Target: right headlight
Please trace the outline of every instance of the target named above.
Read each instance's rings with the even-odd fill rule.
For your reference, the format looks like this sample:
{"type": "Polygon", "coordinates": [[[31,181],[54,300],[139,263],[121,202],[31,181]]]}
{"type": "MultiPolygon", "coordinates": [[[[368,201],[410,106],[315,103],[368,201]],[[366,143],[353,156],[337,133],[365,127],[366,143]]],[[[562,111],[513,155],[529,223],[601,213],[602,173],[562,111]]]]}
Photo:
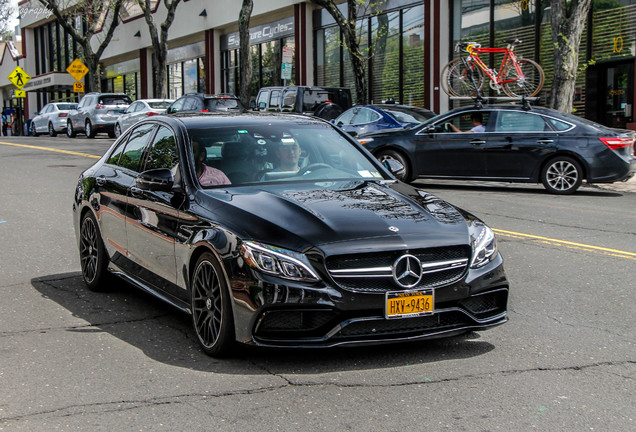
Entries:
{"type": "Polygon", "coordinates": [[[243,256],[248,264],[252,267],[264,273],[287,279],[299,281],[314,282],[321,280],[312,269],[306,257],[302,254],[282,248],[255,242],[244,242],[241,247],[243,256]]]}
{"type": "Polygon", "coordinates": [[[484,266],[494,259],[497,254],[497,246],[495,237],[493,231],[482,222],[474,221],[469,225],[470,229],[470,236],[473,255],[470,267],[473,268],[479,268],[484,266]]]}

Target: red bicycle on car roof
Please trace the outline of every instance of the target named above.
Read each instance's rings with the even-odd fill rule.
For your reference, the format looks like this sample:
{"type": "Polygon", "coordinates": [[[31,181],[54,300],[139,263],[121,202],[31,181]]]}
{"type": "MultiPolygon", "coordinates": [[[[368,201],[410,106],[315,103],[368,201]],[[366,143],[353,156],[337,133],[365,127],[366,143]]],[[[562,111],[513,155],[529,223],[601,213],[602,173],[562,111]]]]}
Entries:
{"type": "Polygon", "coordinates": [[[451,96],[468,97],[481,96],[486,77],[488,77],[490,87],[500,94],[502,89],[509,97],[531,97],[539,94],[544,82],[544,73],[540,65],[530,59],[518,58],[514,53],[514,48],[523,42],[518,39],[507,39],[503,41],[508,44],[506,48],[482,47],[478,42],[458,42],[455,47],[455,51],[463,50],[469,54],[465,57],[461,57],[453,60],[447,64],[442,72],[442,86],[445,92],[451,96]],[[498,70],[487,66],[480,57],[481,53],[492,54],[503,54],[503,59],[498,70]]]}

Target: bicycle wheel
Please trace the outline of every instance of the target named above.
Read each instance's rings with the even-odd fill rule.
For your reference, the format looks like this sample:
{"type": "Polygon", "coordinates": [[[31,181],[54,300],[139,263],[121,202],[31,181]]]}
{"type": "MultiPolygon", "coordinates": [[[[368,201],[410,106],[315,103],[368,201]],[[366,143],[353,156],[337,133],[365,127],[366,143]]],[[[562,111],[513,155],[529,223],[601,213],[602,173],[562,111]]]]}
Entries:
{"type": "Polygon", "coordinates": [[[522,59],[517,61],[524,76],[520,78],[517,70],[511,62],[504,72],[504,80],[515,80],[510,82],[503,84],[503,88],[506,94],[512,97],[531,97],[537,95],[540,91],[544,83],[544,72],[540,65],[533,61],[528,59],[522,59]]]}
{"type": "Polygon", "coordinates": [[[471,97],[479,95],[484,82],[484,76],[482,70],[477,66],[471,63],[467,68],[462,59],[457,59],[450,62],[445,69],[446,76],[443,76],[444,89],[450,96],[471,97]]]}

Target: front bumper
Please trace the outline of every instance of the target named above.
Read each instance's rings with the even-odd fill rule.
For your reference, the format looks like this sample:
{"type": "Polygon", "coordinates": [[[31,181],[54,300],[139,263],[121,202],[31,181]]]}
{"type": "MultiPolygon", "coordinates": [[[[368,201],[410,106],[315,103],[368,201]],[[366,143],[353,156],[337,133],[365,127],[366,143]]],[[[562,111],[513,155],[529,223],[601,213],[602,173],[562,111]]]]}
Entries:
{"type": "Polygon", "coordinates": [[[474,330],[485,330],[507,322],[508,283],[503,270],[502,261],[500,256],[483,269],[469,271],[467,276],[458,282],[435,288],[435,308],[432,314],[409,318],[385,319],[385,293],[363,293],[344,290],[335,284],[321,286],[283,285],[273,280],[257,275],[252,281],[243,278],[231,280],[234,308],[235,333],[238,341],[247,344],[274,347],[298,347],[303,348],[374,344],[429,339],[451,336],[474,330]]]}

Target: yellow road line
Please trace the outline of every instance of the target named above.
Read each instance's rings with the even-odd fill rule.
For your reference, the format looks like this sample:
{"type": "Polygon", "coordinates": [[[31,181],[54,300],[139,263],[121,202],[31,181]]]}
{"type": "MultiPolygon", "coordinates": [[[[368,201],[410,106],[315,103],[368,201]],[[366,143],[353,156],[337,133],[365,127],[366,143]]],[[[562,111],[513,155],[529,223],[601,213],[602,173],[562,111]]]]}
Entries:
{"type": "Polygon", "coordinates": [[[101,158],[101,156],[98,156],[84,153],[58,149],[29,145],[12,143],[4,142],[0,142],[0,144],[19,147],[43,150],[61,153],[97,159],[101,158]]]}
{"type": "Polygon", "coordinates": [[[579,243],[546,237],[521,233],[498,229],[493,229],[493,231],[499,235],[519,239],[527,239],[536,240],[548,244],[564,246],[571,249],[590,251],[618,257],[636,260],[636,253],[614,249],[579,243]]]}

